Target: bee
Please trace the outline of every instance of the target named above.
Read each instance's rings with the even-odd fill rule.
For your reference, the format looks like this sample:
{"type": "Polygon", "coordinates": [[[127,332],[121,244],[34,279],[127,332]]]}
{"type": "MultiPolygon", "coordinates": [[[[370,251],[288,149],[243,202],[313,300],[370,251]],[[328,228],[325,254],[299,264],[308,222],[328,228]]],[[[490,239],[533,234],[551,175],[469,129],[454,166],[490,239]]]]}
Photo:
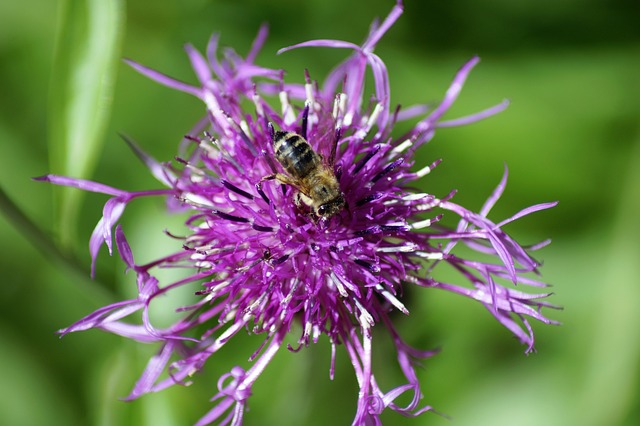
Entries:
{"type": "Polygon", "coordinates": [[[281,164],[287,174],[277,173],[265,177],[261,180],[275,179],[283,184],[289,185],[298,190],[295,201],[298,206],[304,205],[308,206],[316,217],[328,219],[341,211],[345,206],[344,195],[340,189],[338,181],[334,173],[332,164],[327,165],[323,161],[323,157],[314,150],[302,135],[292,132],[276,131],[273,135],[273,147],[276,160],[281,164]]]}

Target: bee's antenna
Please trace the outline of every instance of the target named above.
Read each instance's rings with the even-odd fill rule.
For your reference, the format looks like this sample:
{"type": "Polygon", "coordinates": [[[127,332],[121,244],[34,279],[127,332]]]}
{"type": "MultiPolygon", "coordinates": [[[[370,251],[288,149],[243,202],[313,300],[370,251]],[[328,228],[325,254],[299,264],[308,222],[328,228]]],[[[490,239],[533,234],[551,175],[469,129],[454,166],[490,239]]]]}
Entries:
{"type": "Polygon", "coordinates": [[[305,106],[303,111],[302,118],[301,136],[306,140],[307,138],[308,116],[309,114],[309,103],[305,101],[305,106]]]}

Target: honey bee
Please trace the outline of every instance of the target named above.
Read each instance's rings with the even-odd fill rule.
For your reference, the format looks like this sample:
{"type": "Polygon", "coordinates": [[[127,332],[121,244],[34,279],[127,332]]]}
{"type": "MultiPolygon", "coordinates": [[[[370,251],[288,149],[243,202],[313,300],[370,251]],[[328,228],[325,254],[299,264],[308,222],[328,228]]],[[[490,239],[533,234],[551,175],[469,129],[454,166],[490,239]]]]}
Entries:
{"type": "Polygon", "coordinates": [[[308,206],[316,217],[328,219],[341,211],[345,205],[344,195],[341,191],[331,164],[324,164],[322,156],[313,150],[313,149],[303,136],[293,132],[276,131],[273,135],[273,146],[275,157],[288,174],[276,173],[265,177],[261,180],[275,179],[283,184],[289,185],[298,190],[295,201],[298,206],[304,205],[308,206]]]}

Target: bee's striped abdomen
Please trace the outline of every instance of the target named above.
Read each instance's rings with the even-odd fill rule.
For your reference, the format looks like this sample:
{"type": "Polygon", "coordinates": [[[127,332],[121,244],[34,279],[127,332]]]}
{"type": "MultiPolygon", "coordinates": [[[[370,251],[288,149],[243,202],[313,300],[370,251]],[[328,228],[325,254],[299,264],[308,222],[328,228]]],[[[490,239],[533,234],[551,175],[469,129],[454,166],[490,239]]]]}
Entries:
{"type": "Polygon", "coordinates": [[[295,133],[278,131],[274,136],[274,150],[275,156],[289,175],[295,178],[303,178],[311,172],[319,167],[321,160],[317,154],[303,137],[295,133]]]}

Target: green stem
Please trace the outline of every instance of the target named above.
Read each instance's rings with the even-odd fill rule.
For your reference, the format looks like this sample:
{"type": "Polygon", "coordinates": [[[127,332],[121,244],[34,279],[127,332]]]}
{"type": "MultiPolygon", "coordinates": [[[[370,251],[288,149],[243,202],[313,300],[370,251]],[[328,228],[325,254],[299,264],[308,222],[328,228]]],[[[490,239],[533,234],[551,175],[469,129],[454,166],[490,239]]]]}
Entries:
{"type": "Polygon", "coordinates": [[[68,270],[77,276],[86,279],[90,274],[89,269],[81,265],[77,258],[70,253],[60,249],[50,236],[41,229],[17,206],[0,185],[0,210],[18,232],[25,236],[28,241],[46,258],[53,262],[56,265],[62,265],[68,270]]]}

